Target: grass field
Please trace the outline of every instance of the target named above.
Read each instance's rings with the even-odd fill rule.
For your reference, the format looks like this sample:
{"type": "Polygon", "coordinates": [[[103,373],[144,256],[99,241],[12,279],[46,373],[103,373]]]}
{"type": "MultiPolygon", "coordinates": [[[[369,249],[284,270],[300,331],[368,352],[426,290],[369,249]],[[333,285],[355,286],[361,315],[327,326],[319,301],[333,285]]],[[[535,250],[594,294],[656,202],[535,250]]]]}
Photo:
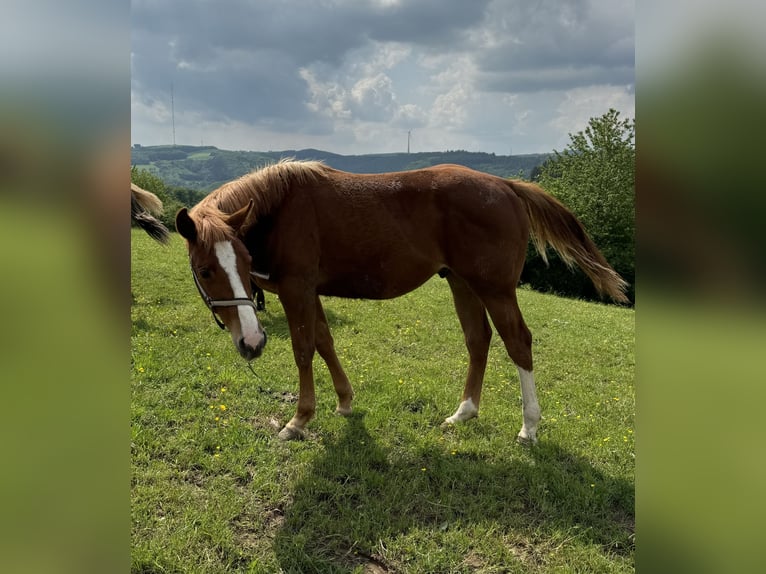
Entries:
{"type": "Polygon", "coordinates": [[[634,568],[634,310],[570,300],[520,289],[520,305],[534,337],[535,371],[543,417],[537,446],[528,449],[514,442],[522,423],[518,377],[496,333],[493,338],[479,418],[445,430],[439,425],[459,404],[468,359],[446,282],[436,277],[414,293],[392,301],[323,300],[337,350],[355,389],[355,413],[347,419],[334,415],[335,397],[328,371],[318,356],[315,361],[318,407],[306,441],[281,443],[275,435],[295,410],[297,379],[285,318],[276,296],[267,294],[267,311],[260,314],[270,342],[251,373],[234,349],[227,333],[220,331],[194,289],[182,240],[174,233],[169,247],[162,247],[134,229],[132,239],[132,481],[132,572],[376,573],[633,572],[634,568]]]}

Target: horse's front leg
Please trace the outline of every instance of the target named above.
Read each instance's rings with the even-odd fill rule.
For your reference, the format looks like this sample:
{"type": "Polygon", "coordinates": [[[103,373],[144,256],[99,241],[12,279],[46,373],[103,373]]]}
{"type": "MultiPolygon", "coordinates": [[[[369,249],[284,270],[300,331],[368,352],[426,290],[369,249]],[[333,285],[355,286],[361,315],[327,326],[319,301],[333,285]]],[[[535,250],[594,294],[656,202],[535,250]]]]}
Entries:
{"type": "Polygon", "coordinates": [[[299,381],[299,395],[296,413],[293,417],[279,433],[279,438],[283,440],[301,439],[305,437],[305,427],[315,414],[316,404],[312,361],[316,346],[315,341],[315,326],[316,308],[314,302],[315,294],[303,292],[292,292],[288,289],[280,289],[280,296],[288,322],[295,361],[298,369],[299,381]]]}

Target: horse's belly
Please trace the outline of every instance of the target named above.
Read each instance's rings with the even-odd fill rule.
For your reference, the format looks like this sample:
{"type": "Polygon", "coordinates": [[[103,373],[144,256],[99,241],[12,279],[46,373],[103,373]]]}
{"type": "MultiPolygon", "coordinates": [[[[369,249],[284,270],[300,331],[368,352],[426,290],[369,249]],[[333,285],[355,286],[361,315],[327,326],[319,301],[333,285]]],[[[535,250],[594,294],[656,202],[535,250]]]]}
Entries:
{"type": "Polygon", "coordinates": [[[401,296],[415,289],[427,281],[434,273],[421,271],[421,272],[404,276],[384,275],[360,272],[359,274],[345,275],[326,279],[319,284],[317,290],[319,295],[364,299],[388,299],[401,296]]]}

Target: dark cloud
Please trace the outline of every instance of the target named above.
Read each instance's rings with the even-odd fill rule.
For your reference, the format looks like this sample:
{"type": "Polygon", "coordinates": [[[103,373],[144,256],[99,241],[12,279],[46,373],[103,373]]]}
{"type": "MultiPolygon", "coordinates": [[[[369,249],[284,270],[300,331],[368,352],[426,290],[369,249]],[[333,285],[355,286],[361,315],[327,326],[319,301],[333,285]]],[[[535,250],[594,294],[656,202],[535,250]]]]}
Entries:
{"type": "Polygon", "coordinates": [[[182,19],[166,21],[169,29],[159,30],[154,18],[161,18],[163,14],[154,14],[146,28],[134,27],[132,47],[132,80],[134,92],[144,101],[159,99],[168,102],[171,84],[174,88],[175,102],[178,110],[199,112],[211,119],[231,119],[251,123],[266,121],[270,118],[299,118],[304,112],[305,84],[297,74],[294,60],[289,53],[271,46],[254,36],[249,43],[245,42],[244,32],[235,20],[213,18],[208,26],[202,13],[193,18],[186,13],[182,19]],[[227,38],[224,32],[230,22],[232,34],[227,38]]]}
{"type": "Polygon", "coordinates": [[[506,0],[493,3],[488,12],[484,33],[476,43],[476,61],[480,74],[480,87],[493,91],[526,92],[546,89],[561,90],[598,84],[607,85],[628,85],[634,83],[634,29],[633,1],[597,2],[575,1],[562,2],[558,1],[528,2],[521,0],[506,0]]]}
{"type": "Polygon", "coordinates": [[[203,62],[217,49],[247,51],[269,49],[286,53],[298,67],[317,61],[339,63],[347,52],[371,40],[403,42],[437,47],[453,44],[469,29],[481,21],[489,0],[425,0],[394,2],[360,2],[356,0],[308,2],[304,0],[263,0],[256,2],[243,0],[219,3],[202,0],[146,0],[133,3],[133,28],[176,39],[180,56],[203,62]]]}
{"type": "Polygon", "coordinates": [[[177,58],[203,65],[217,62],[222,54],[241,52],[253,54],[262,51],[273,51],[282,53],[298,67],[316,59],[336,61],[348,50],[364,41],[364,30],[359,27],[359,10],[352,9],[344,11],[341,18],[333,8],[324,8],[316,3],[298,2],[294,0],[237,1],[218,3],[201,0],[158,0],[133,3],[133,28],[166,38],[174,43],[177,58]]]}
{"type": "Polygon", "coordinates": [[[480,74],[479,79],[480,86],[488,91],[517,93],[550,90],[562,91],[578,87],[594,85],[605,85],[622,86],[632,91],[635,79],[634,68],[629,66],[609,67],[580,64],[558,67],[552,67],[537,69],[524,69],[500,72],[488,72],[480,74]]]}
{"type": "Polygon", "coordinates": [[[467,29],[481,20],[486,0],[475,2],[430,0],[398,3],[324,2],[309,3],[296,0],[218,3],[183,0],[133,2],[133,88],[144,98],[168,98],[171,81],[175,87],[176,104],[180,107],[214,113],[236,120],[256,123],[273,118],[292,120],[293,126],[299,125],[308,113],[305,103],[309,98],[306,82],[300,77],[299,69],[318,62],[337,68],[350,52],[371,42],[404,42],[433,47],[457,45],[467,29]]]}
{"type": "Polygon", "coordinates": [[[435,48],[444,47],[455,49],[464,43],[467,31],[481,23],[486,8],[491,0],[474,0],[470,2],[463,0],[419,0],[421,1],[395,3],[389,6],[378,8],[369,13],[369,21],[365,23],[369,28],[369,37],[379,41],[388,41],[403,42],[435,48]]]}

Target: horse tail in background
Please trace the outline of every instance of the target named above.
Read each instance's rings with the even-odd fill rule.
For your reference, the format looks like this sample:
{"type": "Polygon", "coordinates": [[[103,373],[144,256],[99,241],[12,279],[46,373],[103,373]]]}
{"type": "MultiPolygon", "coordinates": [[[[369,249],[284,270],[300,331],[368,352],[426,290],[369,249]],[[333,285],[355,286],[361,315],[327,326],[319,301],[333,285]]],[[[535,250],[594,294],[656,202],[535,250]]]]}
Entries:
{"type": "Polygon", "coordinates": [[[547,264],[546,247],[551,246],[569,267],[573,269],[575,262],[591,280],[601,295],[607,295],[617,302],[624,303],[629,302],[624,292],[628,284],[614,271],[588,235],[580,221],[562,203],[535,184],[518,180],[505,180],[509,186],[524,203],[529,217],[531,238],[539,254],[547,264]]]}
{"type": "Polygon", "coordinates": [[[161,200],[154,194],[141,188],[135,184],[131,182],[131,220],[142,229],[151,237],[160,243],[167,244],[169,237],[169,231],[165,225],[157,219],[152,214],[158,215],[162,213],[163,207],[161,200]]]}

